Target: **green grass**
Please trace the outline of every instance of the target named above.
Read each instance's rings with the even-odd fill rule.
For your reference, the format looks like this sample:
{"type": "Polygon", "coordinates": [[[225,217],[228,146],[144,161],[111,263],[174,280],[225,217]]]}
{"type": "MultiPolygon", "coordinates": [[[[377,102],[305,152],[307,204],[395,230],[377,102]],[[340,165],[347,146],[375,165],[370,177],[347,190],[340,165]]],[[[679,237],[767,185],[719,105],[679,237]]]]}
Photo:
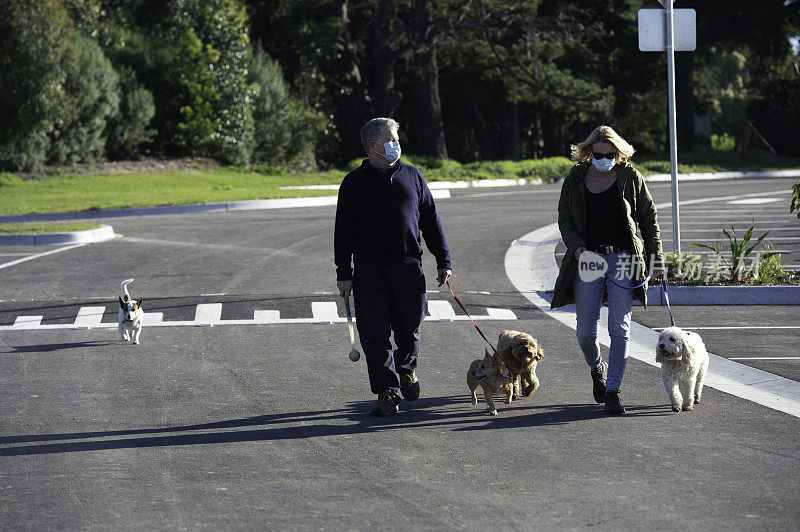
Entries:
{"type": "Polygon", "coordinates": [[[0,177],[0,214],[39,213],[167,205],[323,195],[335,194],[335,191],[278,190],[281,185],[335,184],[340,182],[343,174],[336,171],[308,174],[279,169],[266,168],[255,171],[231,168],[195,173],[175,171],[152,173],[130,174],[71,175],[25,180],[6,173],[0,177]]]}
{"type": "MultiPolygon", "coordinates": [[[[339,184],[347,169],[305,173],[281,167],[264,166],[255,168],[226,167],[196,172],[170,171],[151,173],[109,174],[71,174],[59,173],[26,179],[10,173],[0,173],[0,215],[73,211],[279,198],[334,195],[336,191],[314,190],[279,190],[284,185],[339,184]]],[[[574,163],[564,157],[517,161],[490,161],[469,163],[406,155],[403,160],[419,167],[428,181],[447,181],[511,178],[552,182],[565,176],[574,163]]],[[[800,160],[774,156],[765,152],[737,152],[700,149],[689,153],[679,153],[679,169],[681,173],[755,170],[789,168],[800,168],[800,160]]],[[[669,160],[635,154],[632,163],[645,175],[669,172],[669,160]]],[[[350,170],[362,163],[360,158],[347,165],[350,170]]]]}
{"type": "Polygon", "coordinates": [[[99,228],[101,224],[93,223],[71,222],[36,222],[34,223],[6,223],[0,224],[0,234],[36,234],[59,233],[89,230],[99,228]]]}

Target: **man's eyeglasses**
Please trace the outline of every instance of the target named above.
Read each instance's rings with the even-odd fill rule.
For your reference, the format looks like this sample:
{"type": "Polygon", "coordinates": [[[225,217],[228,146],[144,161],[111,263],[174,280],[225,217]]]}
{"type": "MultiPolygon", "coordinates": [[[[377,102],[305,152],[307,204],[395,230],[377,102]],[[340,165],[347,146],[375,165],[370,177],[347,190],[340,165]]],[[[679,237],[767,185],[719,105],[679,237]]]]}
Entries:
{"type": "Polygon", "coordinates": [[[604,158],[612,160],[616,157],[616,152],[606,153],[605,154],[593,152],[592,154],[595,159],[600,160],[604,158]]]}

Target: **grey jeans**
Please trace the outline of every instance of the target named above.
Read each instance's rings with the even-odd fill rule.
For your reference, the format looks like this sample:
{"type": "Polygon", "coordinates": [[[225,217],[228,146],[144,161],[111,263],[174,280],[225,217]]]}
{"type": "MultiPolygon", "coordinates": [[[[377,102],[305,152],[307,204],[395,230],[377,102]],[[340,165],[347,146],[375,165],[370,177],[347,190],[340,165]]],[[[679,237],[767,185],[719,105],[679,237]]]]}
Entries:
{"type": "Polygon", "coordinates": [[[601,256],[609,265],[603,276],[589,282],[582,281],[580,268],[574,279],[574,293],[576,301],[577,328],[576,333],[580,347],[589,366],[595,368],[601,364],[602,358],[597,337],[598,326],[604,293],[608,293],[608,328],[611,339],[606,387],[609,391],[619,390],[627,362],[630,333],[631,312],[634,290],[625,287],[633,286],[630,264],[631,253],[621,252],[601,256]]]}

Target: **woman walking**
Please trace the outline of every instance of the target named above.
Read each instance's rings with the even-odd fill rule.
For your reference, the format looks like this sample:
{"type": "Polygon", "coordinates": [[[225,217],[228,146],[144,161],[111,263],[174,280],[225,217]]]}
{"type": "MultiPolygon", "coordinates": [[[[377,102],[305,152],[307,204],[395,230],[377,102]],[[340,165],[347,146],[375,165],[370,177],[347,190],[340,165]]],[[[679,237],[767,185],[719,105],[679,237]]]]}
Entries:
{"type": "Polygon", "coordinates": [[[605,403],[604,413],[622,415],[625,411],[618,398],[627,360],[632,305],[634,297],[646,307],[646,275],[657,277],[662,274],[662,247],[656,209],[643,177],[628,161],[634,152],[633,147],[608,126],[599,126],[582,142],[571,147],[572,159],[577,162],[564,181],[558,206],[558,221],[562,238],[567,248],[556,283],[551,308],[557,308],[572,303],[576,304],[578,342],[591,372],[594,399],[599,403],[605,403]],[[600,308],[606,299],[608,303],[608,328],[611,338],[608,364],[603,362],[597,337],[600,308]],[[637,236],[637,225],[642,237],[637,236]]]}

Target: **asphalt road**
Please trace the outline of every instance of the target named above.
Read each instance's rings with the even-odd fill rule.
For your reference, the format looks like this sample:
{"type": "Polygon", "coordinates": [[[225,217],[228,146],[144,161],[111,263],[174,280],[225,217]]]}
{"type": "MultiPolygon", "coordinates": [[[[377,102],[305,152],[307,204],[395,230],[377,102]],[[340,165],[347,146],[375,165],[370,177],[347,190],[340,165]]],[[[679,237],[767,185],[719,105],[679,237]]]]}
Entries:
{"type": "MultiPolygon", "coordinates": [[[[455,191],[452,198],[438,202],[454,261],[453,287],[476,316],[493,307],[514,311],[516,320],[478,322],[490,338],[506,327],[530,332],[542,342],[546,355],[537,372],[543,385],[532,397],[500,408],[500,416],[490,418],[470,405],[464,377],[470,362],[483,353],[482,341],[468,321],[424,323],[420,375],[424,395],[392,418],[374,419],[365,414],[372,404],[364,362],[350,363],[344,324],[282,323],[204,327],[146,327],[139,347],[119,342],[114,328],[0,330],[0,510],[3,529],[245,529],[285,527],[291,529],[453,528],[752,529],[794,530],[800,520],[797,491],[800,419],[709,388],[695,412],[672,414],[657,369],[631,359],[620,395],[630,414],[608,419],[591,399],[591,380],[572,331],[535,309],[512,287],[503,270],[504,253],[514,239],[556,220],[557,185],[485,191],[455,191]]],[[[52,254],[0,270],[0,325],[12,325],[19,315],[42,315],[42,324],[71,324],[81,307],[104,306],[103,323],[113,323],[119,281],[133,276],[132,295],[144,297],[147,312],[164,312],[163,321],[192,320],[198,304],[221,303],[222,319],[248,319],[257,310],[278,310],[282,318],[311,317],[313,302],[337,302],[332,255],[333,207],[115,219],[111,223],[122,238],[52,254]]],[[[730,211],[787,212],[790,179],[685,184],[681,200],[786,191],[784,203],[730,205],[730,211]]],[[[794,308],[680,308],[683,323],[799,325],[794,308]]],[[[731,358],[753,348],[798,356],[797,334],[790,328],[779,335],[702,331],[712,352],[731,358]]],[[[636,309],[634,319],[651,327],[663,326],[664,309],[636,309]]],[[[796,362],[762,363],[761,369],[796,379],[796,362]]],[[[450,300],[432,281],[436,266],[425,256],[431,300],[450,300]]],[[[6,248],[0,262],[42,250],[6,248]]],[[[669,185],[651,186],[657,203],[669,201],[669,185]]]]}

